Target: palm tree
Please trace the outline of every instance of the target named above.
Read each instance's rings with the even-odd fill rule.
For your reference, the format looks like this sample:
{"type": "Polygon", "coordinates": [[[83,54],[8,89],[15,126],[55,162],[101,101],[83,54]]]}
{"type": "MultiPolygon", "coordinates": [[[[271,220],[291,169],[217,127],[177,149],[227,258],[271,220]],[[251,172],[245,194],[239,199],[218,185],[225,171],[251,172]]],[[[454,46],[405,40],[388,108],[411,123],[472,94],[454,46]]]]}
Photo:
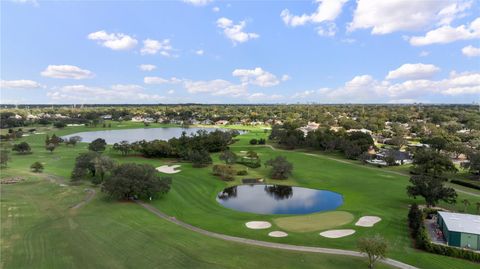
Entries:
{"type": "Polygon", "coordinates": [[[467,208],[470,204],[469,200],[465,199],[462,201],[462,202],[464,206],[464,212],[468,211],[467,210],[467,208]]]}

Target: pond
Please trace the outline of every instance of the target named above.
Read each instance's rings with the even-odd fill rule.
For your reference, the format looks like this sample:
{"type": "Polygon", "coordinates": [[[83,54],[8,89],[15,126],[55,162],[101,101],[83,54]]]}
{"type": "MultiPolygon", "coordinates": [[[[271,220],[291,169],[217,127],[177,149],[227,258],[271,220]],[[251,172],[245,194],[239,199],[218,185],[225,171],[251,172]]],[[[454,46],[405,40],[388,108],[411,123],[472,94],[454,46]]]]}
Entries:
{"type": "Polygon", "coordinates": [[[270,185],[257,184],[253,185],[240,185],[227,188],[218,194],[216,199],[219,203],[228,208],[244,212],[248,212],[260,214],[306,214],[323,211],[333,210],[343,204],[343,196],[339,193],[323,190],[319,190],[300,187],[296,187],[279,185],[270,185]]]}
{"type": "MultiPolygon", "coordinates": [[[[217,130],[226,131],[231,129],[219,128],[210,128],[190,127],[186,128],[178,127],[164,127],[160,128],[141,128],[129,129],[111,130],[91,131],[76,133],[61,137],[67,139],[73,136],[80,136],[83,142],[89,143],[98,138],[102,138],[106,140],[107,144],[113,144],[125,140],[129,142],[134,142],[142,140],[150,141],[158,139],[159,140],[168,140],[172,138],[177,138],[181,136],[183,131],[189,135],[200,130],[204,130],[210,132],[217,130]]],[[[241,134],[245,132],[238,130],[241,134]]]]}

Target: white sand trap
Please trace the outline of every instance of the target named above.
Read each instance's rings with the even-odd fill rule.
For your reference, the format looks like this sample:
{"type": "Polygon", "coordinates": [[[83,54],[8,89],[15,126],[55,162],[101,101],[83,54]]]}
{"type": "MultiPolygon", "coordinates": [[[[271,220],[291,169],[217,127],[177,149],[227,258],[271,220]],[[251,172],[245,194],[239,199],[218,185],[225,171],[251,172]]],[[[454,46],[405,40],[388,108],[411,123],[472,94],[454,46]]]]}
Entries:
{"type": "Polygon", "coordinates": [[[252,229],[266,229],[271,227],[272,226],[271,223],[264,221],[250,221],[245,224],[247,228],[252,229]]]}
{"type": "Polygon", "coordinates": [[[367,227],[372,227],[381,220],[381,218],[376,216],[362,216],[355,224],[356,226],[367,227]]]}
{"type": "Polygon", "coordinates": [[[246,154],[248,152],[246,151],[240,151],[241,154],[246,154]]]}
{"type": "Polygon", "coordinates": [[[268,236],[273,237],[286,237],[289,235],[285,232],[281,231],[273,231],[269,233],[268,236]]]}
{"type": "Polygon", "coordinates": [[[355,230],[349,229],[341,229],[337,230],[331,230],[325,231],[320,233],[321,236],[328,238],[340,238],[345,237],[351,235],[355,233],[355,230]]]}
{"type": "Polygon", "coordinates": [[[156,170],[163,173],[170,174],[174,174],[180,172],[182,171],[180,170],[174,170],[179,167],[181,166],[179,165],[170,165],[172,166],[166,165],[162,165],[164,166],[157,167],[156,170]]]}
{"type": "Polygon", "coordinates": [[[37,132],[33,134],[37,135],[42,135],[46,133],[43,132],[37,132]]]}

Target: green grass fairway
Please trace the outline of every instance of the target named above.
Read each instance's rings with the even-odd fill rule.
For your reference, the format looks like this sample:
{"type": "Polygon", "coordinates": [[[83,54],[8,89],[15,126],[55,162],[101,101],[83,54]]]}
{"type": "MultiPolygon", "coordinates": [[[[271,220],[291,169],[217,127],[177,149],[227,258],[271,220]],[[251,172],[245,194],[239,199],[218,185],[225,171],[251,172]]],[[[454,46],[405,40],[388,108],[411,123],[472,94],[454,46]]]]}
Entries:
{"type": "Polygon", "coordinates": [[[338,227],[349,223],[353,221],[354,217],[352,214],[344,211],[331,211],[333,212],[318,213],[296,216],[276,218],[274,219],[274,223],[282,229],[291,232],[300,232],[298,233],[320,231],[338,227]]]}
{"type": "MultiPolygon", "coordinates": [[[[84,186],[76,186],[60,187],[58,183],[49,181],[37,176],[25,175],[27,182],[2,186],[1,193],[1,259],[0,268],[10,269],[99,268],[221,268],[311,268],[342,269],[359,267],[368,268],[365,259],[331,255],[314,254],[277,250],[222,241],[195,233],[158,218],[141,207],[133,203],[123,203],[107,201],[98,195],[89,203],[77,210],[68,209],[73,205],[81,201],[85,195],[84,186]]],[[[377,268],[392,268],[382,264],[377,268]]]]}

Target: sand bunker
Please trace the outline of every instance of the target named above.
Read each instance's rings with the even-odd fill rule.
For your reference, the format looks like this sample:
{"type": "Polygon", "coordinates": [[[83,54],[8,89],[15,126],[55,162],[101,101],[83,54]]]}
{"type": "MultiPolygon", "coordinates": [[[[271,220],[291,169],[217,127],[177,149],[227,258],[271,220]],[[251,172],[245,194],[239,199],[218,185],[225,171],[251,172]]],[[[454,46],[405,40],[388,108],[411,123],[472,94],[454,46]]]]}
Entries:
{"type": "Polygon", "coordinates": [[[170,174],[174,174],[180,172],[182,171],[180,170],[175,170],[175,169],[180,167],[180,165],[170,165],[172,166],[166,165],[162,165],[164,166],[157,167],[156,170],[163,173],[170,174]]]}
{"type": "Polygon", "coordinates": [[[372,227],[381,220],[381,218],[376,216],[362,216],[355,224],[356,226],[367,227],[372,227]]]}
{"type": "Polygon", "coordinates": [[[271,227],[272,226],[271,223],[264,221],[250,221],[245,224],[247,228],[252,229],[267,229],[271,227]]]}
{"type": "Polygon", "coordinates": [[[321,236],[328,238],[340,238],[345,237],[351,235],[355,233],[355,230],[349,229],[341,229],[337,230],[331,230],[325,231],[320,233],[321,236]]]}
{"type": "Polygon", "coordinates": [[[281,231],[273,231],[269,233],[268,236],[273,237],[285,237],[289,235],[285,232],[281,231]]]}

